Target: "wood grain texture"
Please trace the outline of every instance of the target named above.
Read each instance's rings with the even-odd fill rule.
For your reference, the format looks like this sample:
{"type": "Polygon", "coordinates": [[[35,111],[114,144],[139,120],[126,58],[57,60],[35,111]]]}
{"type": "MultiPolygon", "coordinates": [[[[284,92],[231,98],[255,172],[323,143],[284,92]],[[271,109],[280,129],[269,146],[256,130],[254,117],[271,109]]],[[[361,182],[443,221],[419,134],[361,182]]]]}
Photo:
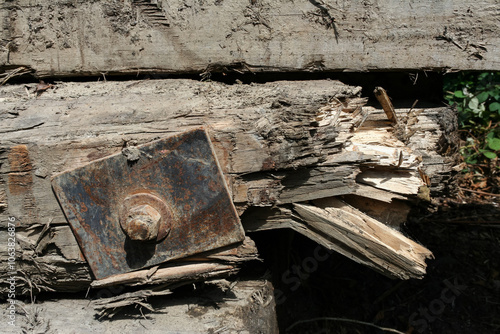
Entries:
{"type": "Polygon", "coordinates": [[[314,205],[294,204],[294,210],[297,214],[297,218],[330,241],[330,248],[358,262],[373,268],[386,275],[403,279],[414,278],[422,278],[426,269],[425,259],[434,257],[429,250],[360,211],[340,200],[335,198],[315,200],[314,205]]]}
{"type": "Polygon", "coordinates": [[[202,73],[209,78],[210,72],[316,71],[417,70],[500,70],[500,49],[499,3],[494,0],[467,1],[463,0],[425,1],[372,0],[359,2],[318,0],[196,1],[167,0],[149,1],[126,0],[74,1],[14,0],[6,2],[0,7],[0,67],[9,68],[24,66],[30,68],[39,76],[77,76],[121,73],[135,74],[143,72],[166,73],[202,73]]]}

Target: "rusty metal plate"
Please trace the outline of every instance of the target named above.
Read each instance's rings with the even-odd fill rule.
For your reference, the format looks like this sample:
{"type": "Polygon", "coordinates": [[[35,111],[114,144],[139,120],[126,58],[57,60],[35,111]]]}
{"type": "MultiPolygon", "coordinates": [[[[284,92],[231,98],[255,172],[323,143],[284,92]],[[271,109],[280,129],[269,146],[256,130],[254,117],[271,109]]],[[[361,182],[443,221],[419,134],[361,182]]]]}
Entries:
{"type": "Polygon", "coordinates": [[[91,163],[85,166],[54,176],[52,185],[80,246],[96,278],[101,279],[112,275],[131,271],[235,243],[244,240],[244,232],[226,186],[208,136],[205,130],[197,129],[183,134],[163,139],[138,147],[140,155],[138,161],[130,161],[121,153],[91,163]]]}

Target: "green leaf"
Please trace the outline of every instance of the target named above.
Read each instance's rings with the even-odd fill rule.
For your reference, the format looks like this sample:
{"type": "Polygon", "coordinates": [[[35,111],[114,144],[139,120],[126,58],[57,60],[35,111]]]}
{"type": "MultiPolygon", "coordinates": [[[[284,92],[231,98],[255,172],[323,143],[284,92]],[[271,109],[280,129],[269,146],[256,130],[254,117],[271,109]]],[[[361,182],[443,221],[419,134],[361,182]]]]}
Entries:
{"type": "Polygon", "coordinates": [[[483,92],[479,94],[478,93],[477,98],[479,103],[485,102],[488,98],[489,97],[489,93],[487,92],[483,92]]]}
{"type": "Polygon", "coordinates": [[[455,97],[461,98],[465,98],[467,96],[465,95],[464,94],[462,90],[458,90],[454,92],[455,97]]]}
{"type": "Polygon", "coordinates": [[[489,73],[487,72],[483,72],[485,73],[481,73],[478,77],[479,80],[483,80],[487,78],[489,75],[489,73]]]}
{"type": "Polygon", "coordinates": [[[489,151],[485,151],[484,153],[483,151],[483,155],[487,158],[489,159],[493,159],[497,158],[497,155],[493,152],[489,151]]]}
{"type": "Polygon", "coordinates": [[[500,103],[498,102],[494,102],[489,105],[489,110],[492,111],[500,111],[500,103]]]}
{"type": "Polygon", "coordinates": [[[495,85],[490,92],[490,96],[491,96],[496,100],[500,100],[500,85],[495,85]]]}
{"type": "Polygon", "coordinates": [[[500,138],[490,138],[492,139],[488,139],[488,146],[491,150],[496,151],[500,150],[500,138]]]}

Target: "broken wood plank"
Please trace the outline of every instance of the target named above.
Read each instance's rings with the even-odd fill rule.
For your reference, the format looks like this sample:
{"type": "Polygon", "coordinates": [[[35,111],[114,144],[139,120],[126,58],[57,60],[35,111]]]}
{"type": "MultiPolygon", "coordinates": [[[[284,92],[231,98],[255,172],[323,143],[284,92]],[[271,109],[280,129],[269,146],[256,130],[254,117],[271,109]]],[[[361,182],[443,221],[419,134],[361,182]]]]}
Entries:
{"type": "Polygon", "coordinates": [[[322,4],[316,1],[291,2],[287,0],[263,1],[243,1],[233,0],[187,3],[179,0],[139,1],[78,1],[69,7],[66,1],[18,0],[6,2],[0,9],[1,31],[0,66],[8,70],[22,66],[34,71],[37,76],[106,76],[117,73],[135,75],[139,73],[202,73],[208,79],[213,72],[235,73],[269,71],[312,71],[425,70],[499,70],[500,29],[497,20],[498,3],[494,0],[469,1],[461,0],[444,3],[440,1],[406,2],[391,0],[380,5],[360,2],[349,2],[322,4]]]}
{"type": "Polygon", "coordinates": [[[424,247],[405,237],[396,230],[358,210],[346,204],[338,198],[328,198],[315,201],[311,204],[293,204],[293,207],[287,208],[282,207],[248,212],[245,227],[247,231],[262,231],[281,228],[289,228],[307,237],[328,249],[335,251],[354,261],[371,268],[389,277],[402,279],[417,278],[422,278],[425,273],[426,265],[425,260],[432,257],[432,253],[424,247]]]}
{"type": "Polygon", "coordinates": [[[329,198],[315,201],[315,205],[294,204],[294,208],[300,219],[329,238],[335,240],[338,246],[333,249],[343,254],[346,253],[355,261],[369,266],[382,273],[403,279],[416,278],[422,278],[426,269],[425,259],[432,258],[432,253],[424,247],[405,237],[401,234],[336,198],[329,198]]]}
{"type": "Polygon", "coordinates": [[[222,276],[222,277],[229,276],[238,272],[239,268],[234,265],[215,263],[193,263],[170,265],[166,267],[158,268],[153,274],[149,276],[149,270],[131,272],[131,273],[115,275],[101,280],[96,280],[92,282],[91,286],[96,288],[101,287],[117,285],[143,285],[168,284],[173,285],[180,282],[187,284],[194,281],[203,281],[208,280],[222,276]]]}

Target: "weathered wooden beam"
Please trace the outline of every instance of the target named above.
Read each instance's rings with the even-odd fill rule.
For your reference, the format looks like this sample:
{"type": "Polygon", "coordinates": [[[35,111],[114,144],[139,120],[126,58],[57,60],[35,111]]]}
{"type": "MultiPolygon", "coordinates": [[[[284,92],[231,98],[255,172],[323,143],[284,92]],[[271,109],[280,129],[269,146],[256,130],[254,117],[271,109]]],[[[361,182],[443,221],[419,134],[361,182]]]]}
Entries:
{"type": "MultiPolygon", "coordinates": [[[[341,150],[342,142],[335,142],[339,130],[328,121],[320,126],[316,120],[318,110],[334,97],[347,100],[359,96],[360,88],[347,86],[335,81],[280,83],[246,86],[233,86],[184,80],[151,81],[80,84],[71,83],[59,84],[37,97],[33,94],[27,95],[24,86],[5,86],[1,88],[2,106],[0,132],[3,136],[0,152],[1,235],[6,241],[8,217],[15,217],[18,248],[17,268],[20,281],[19,290],[23,292],[46,290],[76,291],[88,286],[93,278],[50,186],[51,176],[114,153],[120,153],[125,140],[135,140],[140,144],[171,134],[202,126],[209,130],[219,161],[227,179],[233,199],[241,214],[248,206],[269,206],[281,199],[288,203],[295,192],[300,194],[301,178],[293,177],[294,171],[302,176],[305,169],[313,170],[311,178],[315,177],[314,167],[328,156],[341,150]]],[[[319,189],[332,196],[339,193],[333,185],[345,184],[355,187],[351,174],[341,170],[338,178],[330,177],[319,189]]],[[[1,249],[2,267],[7,265],[7,249],[1,249]]],[[[329,166],[320,168],[326,171],[335,169],[329,166]]],[[[3,279],[9,270],[1,269],[3,279]]],[[[341,193],[349,192],[348,186],[341,193]]]]}
{"type": "MultiPolygon", "coordinates": [[[[51,289],[63,291],[75,291],[88,287],[92,279],[88,267],[50,186],[51,176],[121,151],[125,140],[134,140],[141,144],[172,134],[202,126],[208,129],[233,200],[247,230],[257,230],[251,225],[260,224],[262,228],[293,228],[326,245],[324,241],[304,225],[290,224],[293,203],[344,195],[353,195],[390,202],[415,198],[425,183],[419,175],[430,167],[431,189],[441,184],[441,178],[449,174],[451,166],[437,150],[437,143],[445,143],[450,130],[440,120],[446,112],[445,108],[421,110],[418,115],[408,116],[408,109],[398,109],[402,124],[400,140],[382,110],[363,106],[365,99],[360,98],[360,88],[348,86],[336,81],[276,82],[258,85],[234,85],[186,80],[151,80],[131,82],[60,83],[37,96],[27,95],[24,86],[1,86],[0,135],[0,237],[7,239],[7,217],[15,217],[19,259],[17,259],[19,279],[25,281],[24,291],[51,289]],[[403,188],[388,187],[380,178],[396,178],[404,184],[403,188]],[[267,210],[277,210],[284,214],[278,219],[267,210]]],[[[0,249],[0,278],[5,279],[7,260],[6,249],[0,249]]]]}
{"type": "Polygon", "coordinates": [[[147,1],[126,0],[72,1],[15,0],[4,2],[0,8],[0,68],[10,69],[22,66],[31,69],[39,76],[70,76],[153,73],[176,73],[197,72],[208,78],[212,72],[311,71],[423,70],[500,70],[500,28],[497,22],[499,5],[496,0],[464,1],[445,1],[430,0],[415,2],[403,2],[394,0],[353,2],[266,0],[246,1],[232,0],[204,2],[171,0],[147,1]]]}

